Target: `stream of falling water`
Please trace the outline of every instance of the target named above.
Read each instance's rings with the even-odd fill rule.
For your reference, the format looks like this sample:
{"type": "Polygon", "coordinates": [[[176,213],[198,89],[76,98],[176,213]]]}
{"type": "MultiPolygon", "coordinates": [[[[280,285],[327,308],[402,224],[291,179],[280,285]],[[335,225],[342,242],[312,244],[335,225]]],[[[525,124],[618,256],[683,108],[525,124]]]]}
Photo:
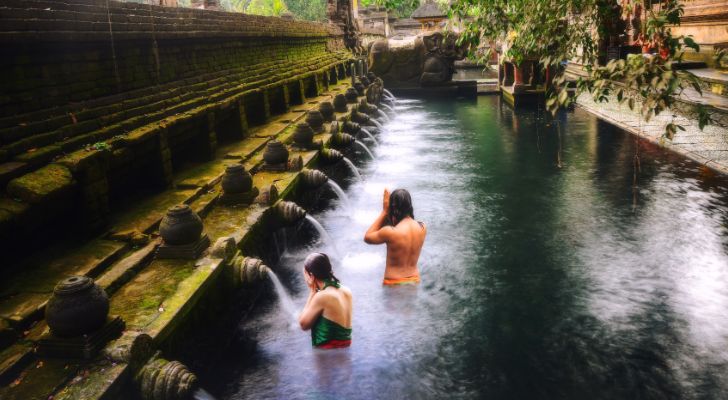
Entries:
{"type": "Polygon", "coordinates": [[[306,215],[305,219],[313,226],[319,235],[322,240],[326,243],[330,245],[335,252],[337,256],[339,252],[335,242],[334,241],[324,227],[313,217],[309,215],[306,215]]]}
{"type": "Polygon", "coordinates": [[[363,128],[362,127],[360,131],[362,132],[370,138],[375,144],[379,144],[379,141],[367,130],[363,128]]]}
{"type": "Polygon", "coordinates": [[[364,143],[357,139],[356,138],[355,143],[358,145],[365,151],[372,160],[376,159],[375,158],[373,154],[370,150],[364,143]]]}
{"type": "Polygon", "coordinates": [[[361,180],[361,175],[358,169],[353,163],[351,160],[346,157],[343,157],[343,160],[354,174],[357,178],[357,179],[361,180]]]}
{"type": "Polygon", "coordinates": [[[290,324],[291,328],[297,327],[298,323],[298,311],[292,300],[290,295],[280,281],[277,275],[273,271],[269,269],[267,275],[273,284],[277,296],[280,304],[290,324]]]}
{"type": "Polygon", "coordinates": [[[344,191],[337,183],[330,179],[326,182],[337,195],[340,201],[343,202],[344,206],[349,207],[350,203],[348,196],[344,191]]]}

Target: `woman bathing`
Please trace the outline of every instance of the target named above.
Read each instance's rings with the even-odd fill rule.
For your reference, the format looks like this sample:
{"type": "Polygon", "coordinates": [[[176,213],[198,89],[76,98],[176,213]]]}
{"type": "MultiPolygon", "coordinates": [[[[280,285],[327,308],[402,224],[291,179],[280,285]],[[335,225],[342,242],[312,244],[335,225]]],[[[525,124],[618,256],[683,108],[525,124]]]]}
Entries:
{"type": "Polygon", "coordinates": [[[329,258],[324,253],[311,253],[304,262],[303,274],[310,291],[306,304],[299,318],[301,329],[306,330],[311,329],[313,347],[328,349],[347,347],[351,345],[352,297],[351,292],[347,287],[341,286],[339,280],[334,276],[329,258]]]}

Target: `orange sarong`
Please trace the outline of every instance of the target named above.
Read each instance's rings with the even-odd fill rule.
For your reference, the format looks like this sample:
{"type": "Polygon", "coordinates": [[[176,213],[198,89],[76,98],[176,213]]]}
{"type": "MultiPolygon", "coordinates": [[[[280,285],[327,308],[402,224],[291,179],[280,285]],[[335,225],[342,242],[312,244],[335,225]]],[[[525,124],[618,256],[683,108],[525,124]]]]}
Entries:
{"type": "Polygon", "coordinates": [[[401,278],[387,278],[385,277],[383,281],[383,285],[399,285],[416,284],[420,282],[420,277],[421,276],[417,275],[410,276],[401,278]]]}

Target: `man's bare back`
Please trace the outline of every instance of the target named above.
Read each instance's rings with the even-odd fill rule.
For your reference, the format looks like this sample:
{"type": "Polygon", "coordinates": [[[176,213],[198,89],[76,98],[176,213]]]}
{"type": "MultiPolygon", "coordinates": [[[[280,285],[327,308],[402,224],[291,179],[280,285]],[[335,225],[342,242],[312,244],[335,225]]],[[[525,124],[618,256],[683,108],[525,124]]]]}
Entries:
{"type": "Polygon", "coordinates": [[[415,283],[419,281],[419,273],[417,264],[427,231],[425,225],[418,221],[414,220],[410,195],[405,190],[399,189],[392,193],[391,204],[390,203],[390,194],[385,188],[383,203],[383,210],[365,234],[364,241],[370,244],[387,244],[387,256],[385,274],[385,284],[408,283],[415,283]],[[395,225],[387,225],[388,222],[395,225]]]}

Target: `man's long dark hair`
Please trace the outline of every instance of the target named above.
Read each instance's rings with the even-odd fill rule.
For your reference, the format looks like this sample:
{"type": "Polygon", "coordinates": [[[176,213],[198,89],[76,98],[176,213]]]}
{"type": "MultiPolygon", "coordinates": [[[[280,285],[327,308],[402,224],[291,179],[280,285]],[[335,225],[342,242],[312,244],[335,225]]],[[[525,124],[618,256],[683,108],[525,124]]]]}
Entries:
{"type": "Polygon", "coordinates": [[[406,217],[414,218],[412,202],[410,193],[405,189],[396,189],[390,194],[388,216],[390,225],[395,226],[406,217]]]}

